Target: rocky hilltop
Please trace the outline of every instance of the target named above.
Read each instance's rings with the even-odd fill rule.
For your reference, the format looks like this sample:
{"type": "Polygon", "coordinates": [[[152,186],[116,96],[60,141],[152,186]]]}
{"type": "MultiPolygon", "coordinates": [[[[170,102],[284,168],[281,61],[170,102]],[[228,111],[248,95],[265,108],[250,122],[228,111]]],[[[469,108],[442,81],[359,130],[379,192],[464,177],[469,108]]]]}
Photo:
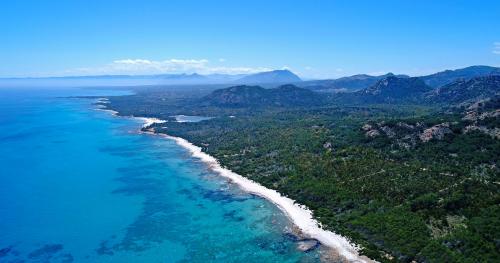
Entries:
{"type": "Polygon", "coordinates": [[[459,80],[434,90],[427,95],[427,99],[433,102],[453,104],[457,104],[470,102],[471,103],[493,97],[500,93],[500,76],[493,75],[491,76],[478,77],[467,80],[459,80]]]}

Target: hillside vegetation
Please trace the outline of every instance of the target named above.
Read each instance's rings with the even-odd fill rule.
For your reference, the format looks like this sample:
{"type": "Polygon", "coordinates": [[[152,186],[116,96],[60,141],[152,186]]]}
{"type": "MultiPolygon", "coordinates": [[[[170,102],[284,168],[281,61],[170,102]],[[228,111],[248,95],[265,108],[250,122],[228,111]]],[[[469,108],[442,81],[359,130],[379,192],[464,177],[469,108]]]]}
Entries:
{"type": "Polygon", "coordinates": [[[311,208],[318,219],[324,226],[351,239],[362,246],[362,253],[381,262],[500,262],[500,256],[500,121],[500,76],[489,75],[456,80],[441,87],[433,87],[420,78],[389,76],[382,78],[369,87],[347,94],[329,94],[319,93],[289,85],[274,89],[266,89],[256,86],[240,86],[216,90],[199,98],[166,95],[144,92],[131,96],[111,97],[108,107],[127,115],[153,116],[170,121],[150,127],[157,132],[185,138],[215,157],[227,168],[280,192],[311,208]],[[193,123],[177,123],[170,117],[175,114],[200,115],[216,117],[210,120],[193,123]]]}

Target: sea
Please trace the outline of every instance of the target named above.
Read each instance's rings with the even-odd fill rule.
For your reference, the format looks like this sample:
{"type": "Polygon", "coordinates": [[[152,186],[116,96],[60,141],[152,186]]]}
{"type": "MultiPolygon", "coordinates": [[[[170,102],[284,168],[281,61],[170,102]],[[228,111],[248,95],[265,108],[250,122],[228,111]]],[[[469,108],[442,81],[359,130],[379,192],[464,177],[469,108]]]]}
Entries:
{"type": "Polygon", "coordinates": [[[97,89],[82,89],[18,88],[2,87],[0,91],[0,262],[246,262],[319,262],[321,258],[320,248],[305,253],[297,248],[298,242],[291,222],[283,212],[267,200],[245,192],[213,171],[172,140],[138,132],[143,124],[139,119],[115,116],[97,108],[93,98],[77,98],[77,96],[108,96],[129,94],[129,91],[97,89]]]}

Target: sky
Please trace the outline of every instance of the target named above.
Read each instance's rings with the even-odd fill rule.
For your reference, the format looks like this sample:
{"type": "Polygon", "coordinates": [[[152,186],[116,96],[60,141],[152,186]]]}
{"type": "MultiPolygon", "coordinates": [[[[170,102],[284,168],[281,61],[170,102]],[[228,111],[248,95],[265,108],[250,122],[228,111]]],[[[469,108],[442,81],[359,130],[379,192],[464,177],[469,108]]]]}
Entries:
{"type": "Polygon", "coordinates": [[[0,2],[0,77],[24,77],[119,74],[198,73],[204,74],[221,73],[239,74],[287,68],[305,78],[332,78],[362,73],[379,74],[388,72],[409,74],[414,76],[423,75],[446,69],[451,69],[474,65],[500,66],[500,1],[463,1],[457,0],[423,1],[290,1],[244,1],[194,1],[190,0],[178,1],[135,1],[119,0],[95,1],[91,0],[31,1],[16,0],[0,2]]]}

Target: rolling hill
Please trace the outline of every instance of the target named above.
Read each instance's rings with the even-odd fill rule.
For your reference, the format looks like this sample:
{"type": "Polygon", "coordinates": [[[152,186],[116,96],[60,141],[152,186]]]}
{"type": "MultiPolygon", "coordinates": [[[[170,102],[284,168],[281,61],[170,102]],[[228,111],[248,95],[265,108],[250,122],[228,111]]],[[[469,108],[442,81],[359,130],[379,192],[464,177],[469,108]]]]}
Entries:
{"type": "Polygon", "coordinates": [[[209,106],[230,107],[272,106],[288,106],[292,107],[297,106],[318,105],[324,101],[322,96],[319,94],[310,90],[297,87],[293,85],[285,85],[271,89],[267,89],[257,86],[240,85],[227,88],[215,90],[210,94],[204,97],[200,101],[201,105],[209,106]]]}

